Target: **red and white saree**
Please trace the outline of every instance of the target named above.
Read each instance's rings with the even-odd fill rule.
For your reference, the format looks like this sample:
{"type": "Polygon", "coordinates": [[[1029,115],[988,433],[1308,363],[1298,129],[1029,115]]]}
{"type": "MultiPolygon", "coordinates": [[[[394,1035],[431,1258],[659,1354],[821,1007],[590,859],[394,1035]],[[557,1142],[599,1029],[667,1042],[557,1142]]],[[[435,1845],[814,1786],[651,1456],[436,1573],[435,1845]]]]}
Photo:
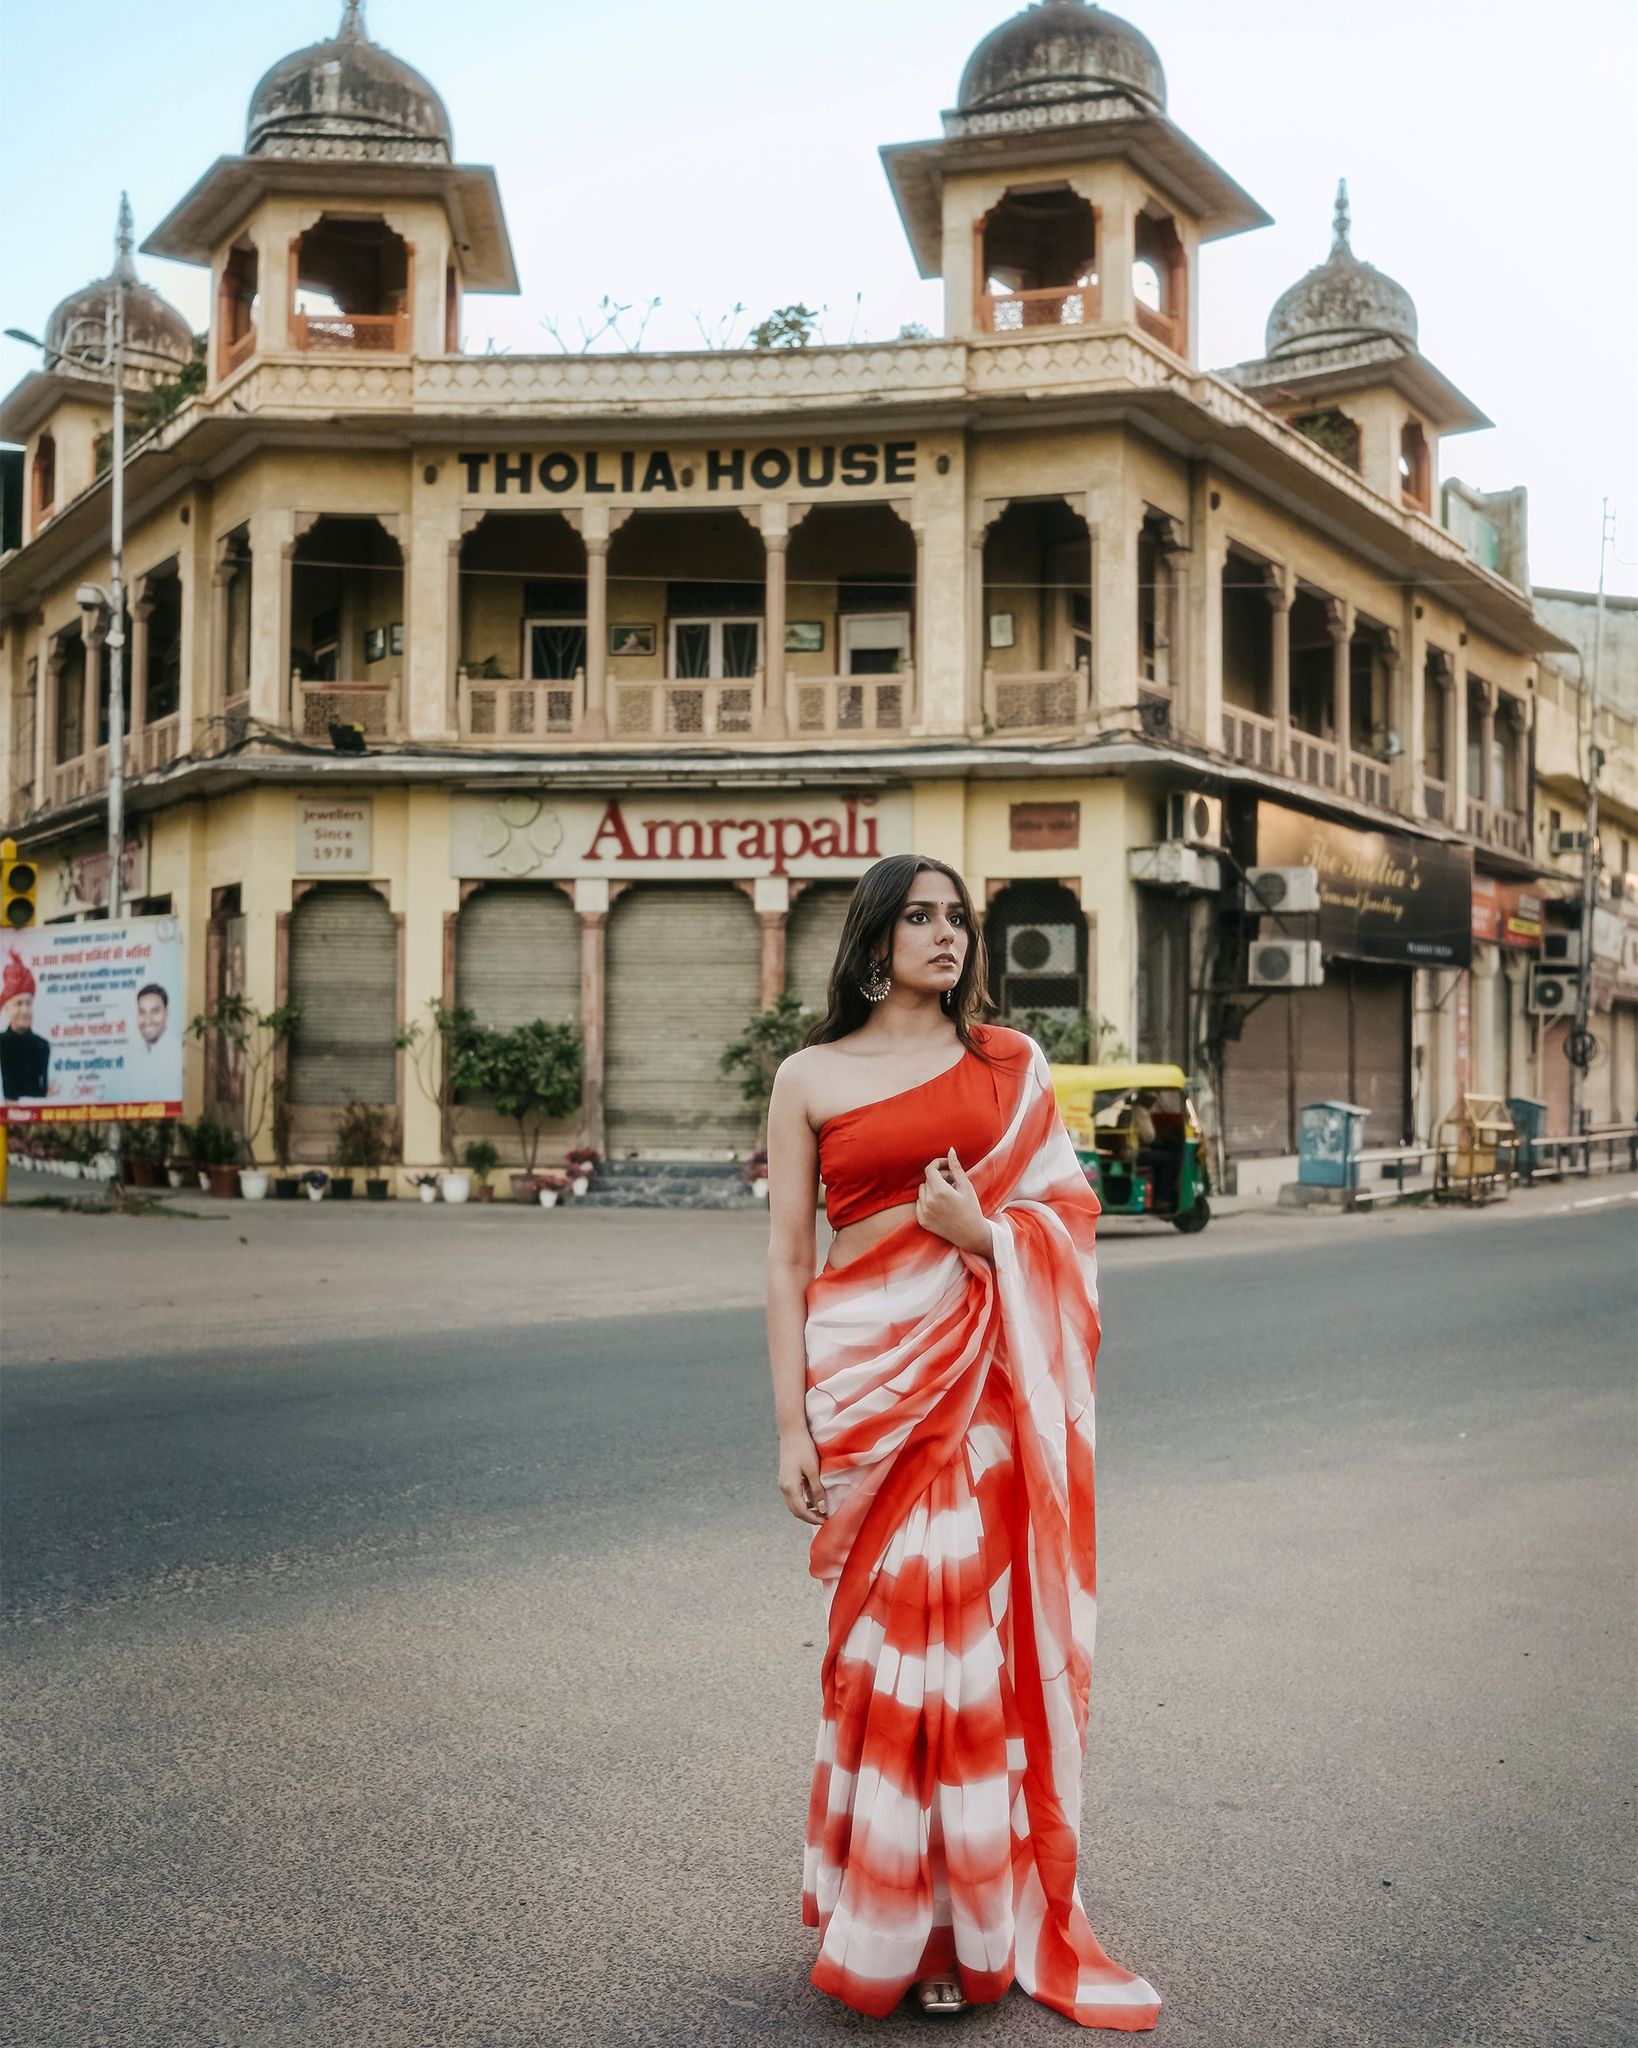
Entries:
{"type": "Polygon", "coordinates": [[[995,1031],[1020,1051],[999,1074],[1005,1134],[969,1172],[993,1235],[993,1260],[968,1255],[908,1220],[858,1260],[816,1276],[807,1293],[808,1420],[819,1454],[830,1515],[813,1540],[810,1569],[826,1588],[829,1611],[821,1725],[807,1830],[802,1917],[822,1932],[813,1983],[862,2012],[887,2015],[920,1977],[957,1974],[971,2003],[999,2000],[1011,1982],[1085,2026],[1137,2031],[1155,2027],[1161,1999],[1146,1981],[1109,1960],[1092,1931],[1076,1885],[1077,1839],[1095,1620],[1094,1364],[1099,1332],[1093,1228],[1099,1211],[1059,1116],[1044,1055],[1027,1041],[995,1031]]]}

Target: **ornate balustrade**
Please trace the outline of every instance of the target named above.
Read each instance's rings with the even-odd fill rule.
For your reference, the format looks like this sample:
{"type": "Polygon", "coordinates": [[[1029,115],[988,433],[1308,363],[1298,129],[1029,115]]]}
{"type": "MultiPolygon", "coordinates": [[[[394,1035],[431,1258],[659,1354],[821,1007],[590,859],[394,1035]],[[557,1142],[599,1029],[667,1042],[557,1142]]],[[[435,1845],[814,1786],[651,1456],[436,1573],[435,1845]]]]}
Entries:
{"type": "Polygon", "coordinates": [[[1341,789],[1340,749],[1332,741],[1293,727],[1289,735],[1290,771],[1294,778],[1317,790],[1336,793],[1341,789]]]}
{"type": "Polygon", "coordinates": [[[584,699],[584,671],[577,671],[573,679],[498,679],[471,675],[462,669],[458,673],[458,731],[462,741],[526,742],[573,736],[576,726],[576,705],[584,699]]]}
{"type": "Polygon", "coordinates": [[[1004,671],[986,668],[983,674],[982,706],[989,725],[996,733],[1078,729],[1086,718],[1090,680],[1083,669],[1030,672],[1004,671]]]}
{"type": "Polygon", "coordinates": [[[386,353],[407,353],[409,346],[409,327],[407,311],[377,315],[365,314],[316,315],[292,312],[289,321],[292,344],[304,352],[339,352],[366,351],[386,353]]]}
{"type": "Polygon", "coordinates": [[[1226,705],[1223,711],[1223,750],[1235,760],[1273,772],[1277,769],[1277,731],[1274,719],[1226,705]]]}
{"type": "Polygon", "coordinates": [[[331,723],[359,726],[366,740],[385,740],[398,736],[398,681],[310,680],[292,675],[292,693],[295,729],[302,738],[328,740],[331,723]]]}
{"type": "Polygon", "coordinates": [[[979,315],[982,331],[999,334],[1042,328],[1078,327],[1096,323],[1101,315],[1101,292],[1096,281],[1072,286],[985,295],[979,301],[979,315]]]}
{"type": "Polygon", "coordinates": [[[1424,805],[1427,817],[1434,822],[1443,823],[1448,821],[1449,791],[1445,782],[1429,777],[1424,777],[1424,805]]]}
{"type": "Polygon", "coordinates": [[[914,693],[914,671],[908,664],[896,673],[860,676],[803,676],[791,678],[788,685],[792,703],[791,729],[798,734],[812,736],[882,732],[900,734],[908,730],[914,693]]]}
{"type": "Polygon", "coordinates": [[[757,736],[757,708],[763,700],[763,679],[760,671],[750,677],[726,679],[666,679],[643,683],[622,681],[613,686],[613,738],[708,739],[757,736]]]}

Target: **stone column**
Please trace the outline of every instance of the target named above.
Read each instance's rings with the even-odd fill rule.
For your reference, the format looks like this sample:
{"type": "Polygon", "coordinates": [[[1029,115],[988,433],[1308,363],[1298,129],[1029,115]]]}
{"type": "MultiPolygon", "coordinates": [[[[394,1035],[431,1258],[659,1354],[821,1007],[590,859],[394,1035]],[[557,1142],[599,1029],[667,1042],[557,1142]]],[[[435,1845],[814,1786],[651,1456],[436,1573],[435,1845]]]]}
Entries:
{"type": "Polygon", "coordinates": [[[1188,618],[1182,671],[1174,670],[1174,731],[1215,753],[1224,748],[1222,682],[1222,582],[1224,551],[1217,531],[1211,473],[1205,461],[1197,460],[1190,465],[1189,535],[1192,551],[1187,590],[1188,618]]]}
{"type": "Polygon", "coordinates": [[[428,458],[420,451],[412,458],[407,545],[404,550],[405,655],[401,728],[412,740],[439,741],[453,738],[458,729],[456,668],[461,658],[460,552],[466,525],[459,499],[460,466],[443,450],[428,458]]]}
{"type": "Polygon", "coordinates": [[[595,878],[575,880],[573,887],[575,906],[581,927],[581,1027],[584,1050],[584,1071],[581,1119],[583,1142],[601,1149],[605,1148],[604,1049],[606,930],[611,899],[610,883],[595,878]]]}
{"type": "Polygon", "coordinates": [[[1333,647],[1333,721],[1338,757],[1338,790],[1343,795],[1351,794],[1351,645],[1353,626],[1353,607],[1345,601],[1332,599],[1326,602],[1326,623],[1333,647]]]}
{"type": "Polygon", "coordinates": [[[791,884],[786,877],[758,877],[753,882],[752,897],[761,929],[761,1007],[766,1010],[774,1004],[785,987],[787,926],[791,899],[791,884]]]}
{"type": "Polygon", "coordinates": [[[131,710],[127,733],[127,755],[136,773],[143,772],[143,737],[147,723],[147,681],[150,632],[149,624],[154,608],[153,600],[148,596],[145,578],[130,606],[131,631],[127,654],[131,710]]]}
{"type": "Polygon", "coordinates": [[[1453,655],[1439,654],[1446,680],[1448,713],[1449,782],[1451,814],[1448,822],[1461,833],[1467,830],[1468,777],[1467,772],[1468,683],[1466,653],[1459,647],[1453,655]]]}
{"type": "Polygon", "coordinates": [[[1493,759],[1495,743],[1497,708],[1497,685],[1488,681],[1483,684],[1483,706],[1481,722],[1480,763],[1480,789],[1477,800],[1481,803],[1484,836],[1488,838],[1494,811],[1493,796],[1493,759]]]}
{"type": "Polygon", "coordinates": [[[1291,733],[1290,667],[1290,616],[1294,593],[1294,579],[1289,569],[1275,569],[1271,574],[1266,593],[1272,609],[1272,715],[1275,729],[1274,744],[1274,766],[1277,774],[1290,775],[1291,733]]]}
{"type": "Polygon", "coordinates": [[[586,739],[606,739],[610,730],[607,700],[608,601],[608,558],[610,536],[588,532],[583,535],[586,558],[586,655],[581,730],[586,739]]]}
{"type": "Polygon", "coordinates": [[[911,520],[917,542],[915,729],[918,734],[962,737],[975,728],[977,698],[971,687],[977,660],[972,641],[971,550],[973,526],[982,522],[982,512],[966,506],[966,442],[959,428],[953,435],[931,434],[920,443],[911,520]]]}
{"type": "Polygon", "coordinates": [[[987,662],[987,635],[985,589],[985,546],[988,524],[981,524],[970,534],[966,577],[967,599],[967,636],[968,655],[964,728],[971,734],[981,734],[988,708],[985,699],[985,670],[987,662]]]}
{"type": "Polygon", "coordinates": [[[36,800],[41,802],[52,801],[52,779],[61,751],[59,720],[61,675],[66,664],[65,642],[61,635],[53,637],[47,642],[42,663],[43,695],[37,715],[37,768],[35,784],[36,800]]]}
{"type": "Polygon", "coordinates": [[[270,508],[254,513],[249,523],[252,560],[249,716],[269,727],[296,722],[296,707],[290,703],[290,622],[295,522],[292,511],[270,508]]]}
{"type": "Polygon", "coordinates": [[[763,700],[756,729],[763,737],[785,739],[788,725],[785,697],[786,563],[789,533],[784,521],[784,507],[765,507],[762,530],[765,553],[765,604],[763,634],[763,700]]]}
{"type": "Polygon", "coordinates": [[[99,720],[101,657],[107,629],[99,618],[85,618],[82,628],[82,636],[85,652],[82,686],[82,713],[83,755],[87,764],[87,789],[95,786],[90,764],[99,743],[99,720]]]}
{"type": "Polygon", "coordinates": [[[1406,688],[1406,666],[1402,657],[1401,636],[1396,628],[1386,627],[1383,633],[1383,656],[1387,674],[1387,702],[1390,728],[1400,734],[1403,752],[1389,764],[1390,787],[1395,805],[1404,815],[1425,817],[1425,785],[1426,746],[1425,721],[1421,687],[1406,688]]]}

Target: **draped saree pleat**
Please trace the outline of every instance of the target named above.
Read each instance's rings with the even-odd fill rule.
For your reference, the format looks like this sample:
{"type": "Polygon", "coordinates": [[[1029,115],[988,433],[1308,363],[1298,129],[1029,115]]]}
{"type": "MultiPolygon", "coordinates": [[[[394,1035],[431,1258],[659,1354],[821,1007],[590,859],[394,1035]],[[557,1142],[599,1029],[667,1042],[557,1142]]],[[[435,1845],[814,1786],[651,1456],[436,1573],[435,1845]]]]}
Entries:
{"type": "Polygon", "coordinates": [[[1098,1209],[1059,1117],[1044,1056],[1023,1036],[992,1029],[985,1044],[1011,1048],[998,1078],[1008,1112],[1004,1136],[969,1171],[993,1236],[993,1260],[962,1253],[908,1220],[854,1263],[816,1275],[807,1296],[808,1413],[831,1511],[813,1541],[810,1570],[826,1589],[829,1610],[820,1731],[807,1828],[802,1917],[822,1933],[813,1983],[866,2014],[888,2014],[920,1976],[955,1972],[972,2003],[998,2000],[1011,1982],[1084,2025],[1136,2032],[1154,2027],[1161,2003],[1153,1987],[1106,1956],[1091,1928],[1076,1885],[1077,1839],[1096,1610],[1093,1389],[1099,1328],[1093,1238],[1098,1209]]]}

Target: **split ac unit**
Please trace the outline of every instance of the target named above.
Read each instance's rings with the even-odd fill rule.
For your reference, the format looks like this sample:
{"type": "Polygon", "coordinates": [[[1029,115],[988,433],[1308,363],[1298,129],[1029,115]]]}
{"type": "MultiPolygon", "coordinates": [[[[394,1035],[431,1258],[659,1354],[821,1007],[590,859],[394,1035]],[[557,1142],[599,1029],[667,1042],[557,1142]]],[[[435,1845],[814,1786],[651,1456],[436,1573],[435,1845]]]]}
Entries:
{"type": "Polygon", "coordinates": [[[1247,870],[1243,906],[1250,913],[1278,913],[1284,916],[1317,913],[1320,908],[1318,872],[1314,867],[1253,867],[1247,870]]]}
{"type": "Polygon", "coordinates": [[[1219,848],[1223,842],[1221,798],[1188,791],[1174,791],[1168,794],[1166,836],[1171,841],[1209,849],[1219,848]]]}
{"type": "Polygon", "coordinates": [[[1542,934],[1540,955],[1541,963],[1557,970],[1580,968],[1582,960],[1582,935],[1580,930],[1561,930],[1549,929],[1542,934]]]}
{"type": "Polygon", "coordinates": [[[1013,975],[1073,976],[1078,972],[1076,927],[1067,921],[1014,926],[1007,934],[1006,971],[1013,975]]]}
{"type": "Polygon", "coordinates": [[[1566,971],[1543,961],[1531,962],[1527,990],[1527,1009],[1533,1014],[1545,1017],[1572,1017],[1576,1012],[1579,975],[1574,969],[1566,971]]]}
{"type": "Polygon", "coordinates": [[[1298,988],[1319,986],[1325,978],[1320,942],[1316,940],[1293,941],[1282,939],[1265,939],[1254,942],[1249,949],[1248,983],[1255,988],[1298,988]]]}

